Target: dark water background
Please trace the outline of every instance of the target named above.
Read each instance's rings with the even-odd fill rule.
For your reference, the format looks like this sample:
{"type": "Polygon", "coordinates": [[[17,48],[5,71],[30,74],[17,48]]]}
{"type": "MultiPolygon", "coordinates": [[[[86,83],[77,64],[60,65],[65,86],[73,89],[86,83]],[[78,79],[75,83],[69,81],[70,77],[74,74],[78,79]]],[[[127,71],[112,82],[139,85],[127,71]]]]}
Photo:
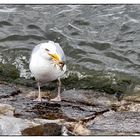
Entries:
{"type": "Polygon", "coordinates": [[[38,44],[45,41],[50,40],[60,43],[66,54],[68,68],[69,72],[77,72],[78,76],[92,75],[92,70],[108,72],[112,74],[116,72],[120,72],[140,78],[140,5],[112,5],[106,4],[108,5],[0,5],[0,61],[5,64],[10,62],[11,64],[15,65],[20,72],[20,77],[30,78],[31,75],[28,66],[30,54],[33,47],[38,44]]]}

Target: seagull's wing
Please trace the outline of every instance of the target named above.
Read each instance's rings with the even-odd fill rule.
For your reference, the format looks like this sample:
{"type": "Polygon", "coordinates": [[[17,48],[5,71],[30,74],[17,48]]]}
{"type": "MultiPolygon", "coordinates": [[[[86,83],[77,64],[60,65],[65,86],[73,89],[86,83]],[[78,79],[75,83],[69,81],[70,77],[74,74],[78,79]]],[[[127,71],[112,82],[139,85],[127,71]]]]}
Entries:
{"type": "Polygon", "coordinates": [[[30,63],[32,56],[32,54],[36,53],[39,49],[41,45],[42,44],[37,44],[39,45],[36,45],[32,51],[31,56],[29,60],[30,63]]]}
{"type": "Polygon", "coordinates": [[[66,60],[65,55],[61,47],[58,43],[55,43],[56,48],[56,52],[61,56],[61,60],[65,62],[66,60]]]}
{"type": "Polygon", "coordinates": [[[35,46],[32,52],[33,53],[37,52],[42,44],[39,44],[35,46]]]}

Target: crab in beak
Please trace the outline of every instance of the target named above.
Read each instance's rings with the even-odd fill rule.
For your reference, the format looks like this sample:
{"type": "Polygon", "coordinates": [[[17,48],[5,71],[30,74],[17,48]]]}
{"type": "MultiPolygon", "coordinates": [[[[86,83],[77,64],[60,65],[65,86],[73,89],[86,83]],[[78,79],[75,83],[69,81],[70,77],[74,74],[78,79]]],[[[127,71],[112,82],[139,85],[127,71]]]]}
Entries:
{"type": "Polygon", "coordinates": [[[65,64],[66,63],[61,60],[61,56],[58,54],[53,54],[49,53],[49,54],[56,65],[58,65],[61,69],[62,71],[63,69],[63,67],[65,64]]]}

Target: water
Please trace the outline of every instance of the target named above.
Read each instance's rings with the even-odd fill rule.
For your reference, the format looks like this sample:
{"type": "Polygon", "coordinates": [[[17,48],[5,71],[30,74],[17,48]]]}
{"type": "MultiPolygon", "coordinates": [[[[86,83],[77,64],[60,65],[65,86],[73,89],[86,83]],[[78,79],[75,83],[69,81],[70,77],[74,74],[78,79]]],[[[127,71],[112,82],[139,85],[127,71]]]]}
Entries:
{"type": "Polygon", "coordinates": [[[20,77],[29,78],[31,75],[28,67],[29,59],[30,54],[33,47],[38,44],[45,41],[50,40],[60,43],[65,52],[67,59],[68,70],[71,72],[76,71],[80,73],[84,72],[84,75],[89,75],[89,71],[96,70],[96,71],[119,72],[126,73],[140,78],[140,5],[0,5],[0,59],[3,64],[9,62],[15,65],[20,71],[20,77]]]}

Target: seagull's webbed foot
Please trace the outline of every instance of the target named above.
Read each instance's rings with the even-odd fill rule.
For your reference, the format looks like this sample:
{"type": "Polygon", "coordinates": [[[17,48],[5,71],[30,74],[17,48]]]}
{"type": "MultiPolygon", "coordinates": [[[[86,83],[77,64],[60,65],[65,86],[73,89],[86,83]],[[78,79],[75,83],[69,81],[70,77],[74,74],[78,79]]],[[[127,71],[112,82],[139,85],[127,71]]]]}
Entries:
{"type": "Polygon", "coordinates": [[[42,102],[42,99],[41,98],[37,98],[32,101],[38,102],[42,102]]]}
{"type": "Polygon", "coordinates": [[[54,98],[49,101],[56,102],[60,102],[61,101],[61,97],[59,96],[58,96],[54,98]]]}
{"type": "Polygon", "coordinates": [[[48,102],[48,100],[47,99],[37,98],[32,101],[37,102],[48,102]]]}

